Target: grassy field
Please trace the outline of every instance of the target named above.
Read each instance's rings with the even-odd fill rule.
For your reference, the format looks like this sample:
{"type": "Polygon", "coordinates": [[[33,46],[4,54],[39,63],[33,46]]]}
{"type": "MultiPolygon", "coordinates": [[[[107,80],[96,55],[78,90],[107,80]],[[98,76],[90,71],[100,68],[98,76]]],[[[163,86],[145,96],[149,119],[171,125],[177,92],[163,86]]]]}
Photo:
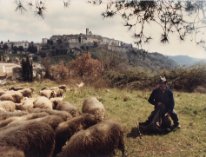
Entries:
{"type": "MultiPolygon", "coordinates": [[[[127,152],[129,157],[197,157],[206,157],[206,94],[192,93],[188,93],[174,92],[174,95],[176,104],[175,108],[178,114],[180,121],[181,129],[170,133],[166,135],[151,135],[153,136],[146,135],[141,138],[137,137],[127,137],[127,134],[130,133],[131,129],[136,126],[137,122],[144,121],[153,109],[153,106],[148,104],[147,100],[150,92],[142,91],[137,91],[114,89],[95,89],[91,87],[82,87],[84,88],[67,91],[65,99],[70,102],[81,108],[82,103],[85,98],[90,96],[94,96],[98,97],[100,101],[102,101],[106,108],[107,112],[107,118],[113,119],[119,121],[123,125],[125,133],[125,140],[127,152]]],[[[22,84],[18,84],[25,86],[30,86],[34,87],[36,92],[42,87],[47,86],[54,86],[56,83],[48,82],[42,82],[44,83],[22,84]]],[[[117,152],[116,156],[120,156],[120,152],[117,152]]]]}

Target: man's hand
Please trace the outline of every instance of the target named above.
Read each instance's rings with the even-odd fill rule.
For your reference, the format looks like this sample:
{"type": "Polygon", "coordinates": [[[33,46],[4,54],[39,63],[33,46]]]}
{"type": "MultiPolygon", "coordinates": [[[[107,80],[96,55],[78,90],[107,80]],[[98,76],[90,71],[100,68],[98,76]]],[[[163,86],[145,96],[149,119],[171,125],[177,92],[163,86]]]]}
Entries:
{"type": "Polygon", "coordinates": [[[160,102],[159,102],[155,105],[155,109],[160,108],[163,104],[160,102]]]}
{"type": "Polygon", "coordinates": [[[157,107],[161,107],[163,104],[160,102],[158,102],[157,105],[157,107]]]}
{"type": "Polygon", "coordinates": [[[160,102],[159,102],[153,107],[156,109],[160,106],[160,102]]]}

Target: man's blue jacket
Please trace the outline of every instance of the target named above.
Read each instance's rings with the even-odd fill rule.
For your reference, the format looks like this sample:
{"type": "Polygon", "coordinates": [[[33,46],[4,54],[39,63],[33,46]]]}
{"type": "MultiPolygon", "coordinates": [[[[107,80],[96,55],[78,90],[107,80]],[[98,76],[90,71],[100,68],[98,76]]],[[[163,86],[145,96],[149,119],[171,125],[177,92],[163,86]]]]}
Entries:
{"type": "Polygon", "coordinates": [[[150,104],[155,105],[157,105],[159,102],[165,105],[167,111],[173,111],[175,103],[174,102],[173,92],[169,89],[165,89],[167,90],[163,92],[160,88],[157,88],[153,90],[148,100],[150,104]]]}

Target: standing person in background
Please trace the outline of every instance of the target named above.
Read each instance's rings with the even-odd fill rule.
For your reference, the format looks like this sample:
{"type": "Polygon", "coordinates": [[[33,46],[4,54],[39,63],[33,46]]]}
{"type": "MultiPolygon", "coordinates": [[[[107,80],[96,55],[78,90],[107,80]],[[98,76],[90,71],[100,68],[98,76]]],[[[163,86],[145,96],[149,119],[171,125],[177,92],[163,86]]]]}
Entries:
{"type": "Polygon", "coordinates": [[[22,71],[22,75],[23,81],[25,81],[32,82],[33,80],[33,66],[32,59],[27,56],[27,57],[22,59],[21,63],[22,71]]]}

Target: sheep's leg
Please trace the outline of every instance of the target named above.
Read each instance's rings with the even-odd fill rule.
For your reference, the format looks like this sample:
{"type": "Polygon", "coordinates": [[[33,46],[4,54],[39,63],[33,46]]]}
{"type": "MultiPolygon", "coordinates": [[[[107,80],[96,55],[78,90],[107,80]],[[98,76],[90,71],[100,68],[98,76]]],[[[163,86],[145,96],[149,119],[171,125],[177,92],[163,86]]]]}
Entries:
{"type": "Polygon", "coordinates": [[[126,154],[125,146],[124,142],[123,135],[121,135],[119,143],[118,149],[121,150],[122,154],[122,157],[127,157],[127,152],[126,154]]]}

